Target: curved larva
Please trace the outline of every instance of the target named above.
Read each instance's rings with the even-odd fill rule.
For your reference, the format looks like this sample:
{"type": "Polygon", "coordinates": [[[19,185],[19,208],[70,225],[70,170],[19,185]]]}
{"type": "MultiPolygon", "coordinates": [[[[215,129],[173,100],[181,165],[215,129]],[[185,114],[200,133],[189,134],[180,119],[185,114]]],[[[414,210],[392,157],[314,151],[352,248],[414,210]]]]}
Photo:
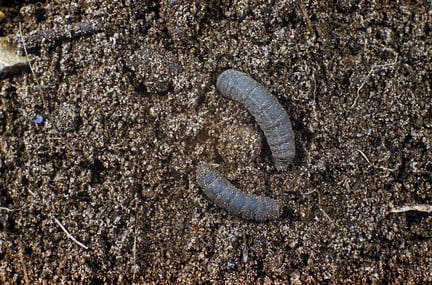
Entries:
{"type": "Polygon", "coordinates": [[[215,169],[206,163],[201,161],[198,165],[196,172],[196,177],[197,183],[212,202],[225,209],[232,214],[247,219],[258,221],[262,221],[276,219],[281,216],[282,208],[282,203],[279,201],[271,198],[244,193],[235,187],[215,169]]]}
{"type": "Polygon", "coordinates": [[[245,73],[230,69],[223,72],[217,79],[216,87],[222,94],[243,104],[254,117],[256,121],[265,134],[268,143],[270,147],[275,165],[278,170],[285,170],[295,154],[295,141],[291,123],[288,115],[278,101],[267,89],[251,78],[245,73]]]}

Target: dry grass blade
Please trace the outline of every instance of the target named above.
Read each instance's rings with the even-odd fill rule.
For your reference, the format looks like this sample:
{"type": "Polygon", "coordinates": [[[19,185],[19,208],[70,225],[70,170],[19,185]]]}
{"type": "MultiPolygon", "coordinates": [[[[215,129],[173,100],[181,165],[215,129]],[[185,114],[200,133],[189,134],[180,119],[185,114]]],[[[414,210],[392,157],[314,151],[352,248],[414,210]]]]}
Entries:
{"type": "Polygon", "coordinates": [[[80,246],[84,248],[84,249],[88,249],[88,247],[82,243],[80,242],[72,236],[60,222],[57,218],[54,217],[54,220],[66,234],[68,237],[69,238],[80,246]]]}

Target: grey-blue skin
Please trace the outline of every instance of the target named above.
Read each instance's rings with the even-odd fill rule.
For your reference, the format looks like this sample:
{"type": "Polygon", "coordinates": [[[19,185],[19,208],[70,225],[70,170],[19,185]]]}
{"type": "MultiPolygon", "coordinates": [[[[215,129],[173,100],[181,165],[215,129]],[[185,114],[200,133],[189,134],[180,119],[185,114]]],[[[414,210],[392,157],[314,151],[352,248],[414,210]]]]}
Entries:
{"type": "Polygon", "coordinates": [[[263,131],[271,150],[274,163],[276,167],[279,171],[286,169],[295,155],[295,141],[291,123],[287,113],[280,104],[275,96],[272,95],[267,89],[243,72],[230,69],[220,74],[217,80],[216,87],[222,94],[244,105],[253,116],[260,127],[263,131]]]}
{"type": "Polygon", "coordinates": [[[226,210],[233,215],[241,217],[245,219],[259,221],[264,221],[276,219],[280,217],[282,212],[282,203],[276,199],[245,193],[235,187],[223,176],[215,169],[205,162],[200,161],[196,170],[196,179],[197,183],[202,189],[207,196],[209,200],[213,202],[220,207],[226,210]]]}

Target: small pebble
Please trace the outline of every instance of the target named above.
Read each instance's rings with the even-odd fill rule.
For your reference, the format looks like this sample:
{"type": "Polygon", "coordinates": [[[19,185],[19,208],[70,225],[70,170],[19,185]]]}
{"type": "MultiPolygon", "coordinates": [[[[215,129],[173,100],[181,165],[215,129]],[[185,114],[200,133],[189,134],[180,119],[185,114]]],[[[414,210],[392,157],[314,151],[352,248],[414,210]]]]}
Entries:
{"type": "Polygon", "coordinates": [[[36,114],[35,118],[32,120],[31,121],[37,124],[38,124],[42,123],[44,119],[42,115],[38,114],[36,114]]]}

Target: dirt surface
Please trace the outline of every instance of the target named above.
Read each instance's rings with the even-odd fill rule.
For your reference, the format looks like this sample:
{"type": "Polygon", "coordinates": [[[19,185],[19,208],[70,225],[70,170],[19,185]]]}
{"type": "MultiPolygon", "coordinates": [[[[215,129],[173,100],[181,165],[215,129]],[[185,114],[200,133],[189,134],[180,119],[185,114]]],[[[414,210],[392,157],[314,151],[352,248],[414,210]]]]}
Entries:
{"type": "Polygon", "coordinates": [[[405,1],[392,5],[350,0],[318,4],[313,1],[115,1],[49,0],[45,2],[15,2],[0,8],[0,36],[8,36],[22,48],[25,40],[35,75],[27,71],[1,78],[0,129],[0,283],[82,282],[87,283],[129,283],[146,281],[200,283],[382,283],[420,283],[432,280],[432,213],[417,211],[392,213],[390,209],[407,205],[432,204],[432,6],[426,1],[405,1]],[[215,88],[216,76],[229,67],[245,72],[270,89],[290,115],[296,137],[297,156],[287,171],[276,172],[266,140],[252,117],[243,106],[223,97],[215,88]],[[249,222],[233,216],[209,202],[195,181],[195,167],[200,160],[212,163],[236,186],[246,192],[269,196],[284,201],[286,213],[282,219],[263,223],[249,222]],[[21,21],[23,37],[18,36],[21,21]]]}

